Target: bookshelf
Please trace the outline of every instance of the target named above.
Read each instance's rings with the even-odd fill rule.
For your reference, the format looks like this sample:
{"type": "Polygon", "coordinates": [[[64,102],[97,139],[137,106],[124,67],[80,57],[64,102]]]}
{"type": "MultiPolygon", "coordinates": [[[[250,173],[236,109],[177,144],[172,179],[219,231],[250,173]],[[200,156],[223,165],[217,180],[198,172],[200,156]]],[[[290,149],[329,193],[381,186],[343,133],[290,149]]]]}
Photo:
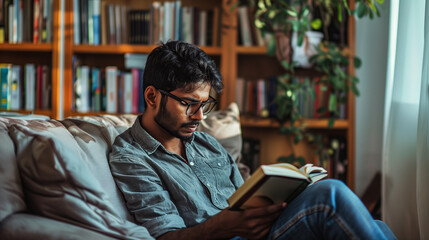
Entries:
{"type": "MultiPolygon", "coordinates": [[[[66,5],[66,12],[65,25],[67,26],[65,36],[65,66],[71,66],[74,57],[79,60],[79,64],[94,67],[104,68],[108,66],[115,66],[122,71],[130,71],[126,69],[124,63],[124,54],[148,54],[157,46],[154,41],[147,44],[132,44],[128,41],[117,44],[102,43],[98,45],[86,44],[74,44],[74,30],[73,25],[74,21],[73,0],[69,0],[66,5]]],[[[201,46],[202,49],[214,59],[222,74],[227,76],[227,69],[224,63],[226,61],[227,45],[219,44],[217,45],[209,45],[201,46]]],[[[130,12],[141,11],[148,11],[155,1],[147,1],[129,0],[125,1],[109,0],[102,0],[102,5],[119,5],[126,6],[130,12]]],[[[107,113],[103,111],[91,111],[83,113],[79,112],[72,108],[73,102],[73,87],[66,87],[64,90],[64,117],[76,115],[87,115],[107,113]]],[[[222,8],[222,0],[213,1],[181,0],[181,7],[197,7],[200,11],[213,9],[213,7],[222,8]]],[[[65,86],[73,86],[73,68],[66,67],[64,81],[65,86]]],[[[225,37],[223,35],[219,37],[219,42],[224,41],[225,37]]],[[[158,1],[163,6],[169,1],[158,1]]],[[[218,32],[220,33],[220,22],[218,32]]],[[[221,17],[219,13],[219,22],[221,17]]],[[[131,31],[129,28],[127,31],[131,31]]]]}
{"type": "MultiPolygon", "coordinates": [[[[50,93],[50,102],[48,108],[39,108],[35,105],[34,110],[25,110],[25,102],[20,104],[23,106],[16,110],[7,110],[3,109],[0,111],[5,111],[18,112],[24,114],[33,114],[46,115],[52,118],[58,118],[59,108],[60,108],[59,101],[60,88],[59,79],[59,52],[60,48],[59,44],[60,34],[59,28],[57,28],[60,24],[60,1],[52,1],[48,11],[49,17],[52,22],[52,29],[46,31],[50,31],[51,39],[43,43],[40,39],[36,43],[27,39],[23,39],[17,42],[13,42],[8,39],[4,39],[4,43],[0,43],[0,63],[5,63],[15,65],[19,65],[21,68],[21,87],[25,87],[25,77],[24,73],[26,64],[43,65],[48,66],[49,71],[50,93]]],[[[21,26],[26,31],[26,25],[33,26],[34,6],[33,4],[27,5],[30,1],[25,1],[24,5],[23,14],[28,14],[27,10],[30,11],[30,20],[25,15],[23,18],[24,20],[21,26]]],[[[33,38],[33,29],[29,29],[31,32],[30,38],[33,38]]],[[[21,95],[21,101],[24,101],[24,97],[21,95]]],[[[48,29],[49,25],[45,28],[48,29]]],[[[21,94],[24,95],[25,91],[21,94]]]]}
{"type": "MultiPolygon", "coordinates": [[[[130,43],[93,45],[87,44],[74,44],[74,24],[73,0],[65,0],[65,10],[61,13],[60,1],[53,1],[53,28],[52,43],[18,43],[14,44],[6,43],[0,44],[0,63],[24,64],[30,62],[44,63],[51,65],[52,87],[52,107],[48,109],[36,109],[33,113],[46,115],[56,119],[77,115],[89,115],[106,113],[90,111],[85,113],[76,112],[72,107],[73,103],[73,57],[77,57],[81,64],[96,67],[116,66],[119,70],[125,70],[124,61],[124,55],[128,53],[147,54],[157,46],[153,43],[147,44],[128,44],[130,43]],[[63,89],[60,88],[60,36],[64,39],[63,54],[63,89]],[[64,14],[64,22],[60,22],[60,14],[64,14]],[[65,29],[62,37],[60,29],[62,25],[65,29]],[[60,106],[60,95],[64,99],[60,106]]],[[[224,82],[224,92],[219,100],[221,109],[225,108],[229,103],[236,101],[236,78],[241,77],[252,79],[261,78],[267,78],[273,75],[280,74],[283,70],[275,58],[267,55],[267,48],[259,46],[238,46],[238,17],[236,12],[230,11],[234,1],[224,0],[203,1],[195,0],[181,0],[182,6],[196,6],[202,9],[209,9],[215,6],[220,9],[219,42],[218,46],[201,46],[215,61],[221,72],[224,82]]],[[[290,154],[290,144],[287,140],[285,135],[278,133],[279,125],[275,120],[242,115],[241,120],[243,136],[258,139],[261,143],[260,157],[262,164],[273,163],[281,156],[290,154]]],[[[328,119],[303,119],[304,123],[310,131],[327,135],[340,136],[347,140],[347,158],[348,162],[347,175],[347,185],[353,189],[354,185],[354,165],[355,105],[354,95],[348,94],[346,119],[336,120],[335,124],[332,129],[328,129],[328,119]]],[[[100,0],[108,4],[119,4],[126,5],[130,10],[149,9],[153,1],[127,0],[100,0]]],[[[302,142],[294,147],[296,155],[301,155],[307,159],[315,159],[313,149],[306,144],[302,142]]],[[[351,56],[355,55],[354,19],[349,16],[348,27],[348,43],[351,56]]],[[[311,70],[297,69],[304,74],[313,74],[311,70]]],[[[353,74],[354,70],[351,64],[347,70],[353,74]]],[[[18,110],[23,113],[30,113],[30,111],[18,110]]],[[[351,1],[351,7],[354,8],[354,1],[351,1]]],[[[163,3],[167,1],[159,1],[163,3]]]]}
{"type": "MultiPolygon", "coordinates": [[[[261,164],[266,164],[275,163],[279,157],[291,155],[291,148],[294,149],[293,153],[297,156],[301,156],[308,160],[316,159],[313,148],[302,140],[298,145],[294,145],[293,140],[288,141],[286,135],[279,133],[280,124],[274,119],[258,117],[254,115],[242,115],[241,120],[242,130],[244,138],[257,139],[260,143],[259,159],[261,164]]],[[[228,102],[235,100],[236,85],[235,80],[240,77],[251,81],[260,78],[266,79],[274,75],[279,75],[283,73],[283,69],[275,58],[267,55],[267,48],[259,46],[242,46],[237,43],[238,28],[234,28],[236,31],[230,39],[232,45],[230,53],[229,62],[231,69],[226,87],[229,91],[227,95],[228,102]]],[[[354,167],[355,123],[355,96],[350,92],[347,97],[346,111],[346,115],[345,119],[337,119],[333,127],[328,129],[328,118],[307,119],[303,119],[304,124],[308,131],[314,133],[332,137],[345,139],[347,147],[346,153],[347,163],[345,183],[353,190],[354,186],[355,171],[354,167]]],[[[352,64],[352,58],[355,54],[355,19],[349,16],[347,24],[348,49],[344,50],[350,52],[350,64],[347,69],[349,73],[354,74],[355,70],[352,64]]],[[[315,75],[314,70],[308,69],[297,69],[297,75],[315,75]]],[[[232,18],[233,26],[237,26],[237,15],[232,18]]],[[[350,1],[350,8],[354,8],[354,1],[350,1]]]]}

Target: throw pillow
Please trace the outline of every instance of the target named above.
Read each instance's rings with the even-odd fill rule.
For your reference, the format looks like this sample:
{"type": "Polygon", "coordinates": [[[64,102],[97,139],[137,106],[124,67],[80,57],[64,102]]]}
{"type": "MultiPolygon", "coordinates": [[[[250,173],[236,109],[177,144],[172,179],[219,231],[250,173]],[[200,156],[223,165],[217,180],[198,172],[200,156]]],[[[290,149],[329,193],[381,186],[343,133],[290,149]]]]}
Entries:
{"type": "Polygon", "coordinates": [[[24,211],[26,207],[24,200],[24,196],[23,192],[15,155],[14,145],[8,134],[8,126],[12,123],[21,120],[16,120],[5,118],[0,118],[0,180],[0,223],[7,217],[15,212],[24,211]]]}
{"type": "MultiPolygon", "coordinates": [[[[59,121],[38,121],[28,121],[28,124],[17,124],[10,126],[10,134],[17,147],[17,159],[29,209],[37,214],[61,221],[73,224],[96,231],[115,238],[124,239],[152,239],[146,229],[131,222],[122,219],[116,211],[111,206],[108,197],[99,181],[94,175],[89,162],[92,161],[80,147],[75,138],[59,121]]],[[[84,133],[75,137],[88,142],[94,141],[84,133]]]]}

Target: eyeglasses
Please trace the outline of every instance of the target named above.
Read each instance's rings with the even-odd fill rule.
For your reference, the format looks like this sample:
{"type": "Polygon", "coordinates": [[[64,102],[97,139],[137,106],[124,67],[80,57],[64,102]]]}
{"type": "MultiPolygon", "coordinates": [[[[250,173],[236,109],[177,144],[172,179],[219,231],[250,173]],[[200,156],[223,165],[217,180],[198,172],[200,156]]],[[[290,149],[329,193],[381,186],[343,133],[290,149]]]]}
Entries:
{"type": "Polygon", "coordinates": [[[188,102],[183,99],[163,90],[159,89],[158,89],[162,94],[172,98],[173,99],[177,101],[184,106],[187,106],[186,110],[186,114],[187,116],[191,116],[195,114],[199,111],[200,108],[202,108],[203,114],[206,115],[211,112],[217,103],[217,102],[213,97],[209,96],[209,100],[208,100],[204,102],[198,102],[192,101],[194,102],[188,102]]]}

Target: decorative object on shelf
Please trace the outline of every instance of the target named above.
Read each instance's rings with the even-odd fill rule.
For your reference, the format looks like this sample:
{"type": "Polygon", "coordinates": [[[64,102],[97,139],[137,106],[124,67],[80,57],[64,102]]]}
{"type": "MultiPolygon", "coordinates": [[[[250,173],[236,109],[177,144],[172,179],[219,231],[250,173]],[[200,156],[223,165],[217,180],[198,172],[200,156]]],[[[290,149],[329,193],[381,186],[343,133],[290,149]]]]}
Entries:
{"type": "MultiPolygon", "coordinates": [[[[315,144],[316,154],[322,155],[323,145],[321,136],[316,136],[306,131],[302,114],[299,110],[299,102],[302,97],[311,99],[319,117],[329,117],[328,128],[332,127],[336,118],[345,116],[345,106],[349,90],[358,97],[359,93],[356,85],[359,79],[347,72],[350,59],[353,59],[354,68],[359,68],[362,61],[347,49],[346,29],[347,17],[353,14],[360,18],[368,16],[372,19],[375,15],[380,16],[379,5],[383,4],[384,0],[356,0],[356,9],[351,9],[348,1],[338,0],[238,0],[235,5],[248,6],[255,9],[254,18],[254,24],[261,31],[262,35],[268,34],[273,36],[268,47],[268,54],[276,57],[285,70],[284,74],[277,77],[277,84],[280,91],[274,102],[276,106],[276,117],[280,124],[280,133],[293,136],[295,144],[304,139],[310,143],[315,144]],[[299,80],[295,70],[297,67],[312,68],[317,76],[311,81],[299,80]],[[320,37],[313,38],[314,32],[324,38],[323,43],[320,37]],[[325,95],[322,103],[320,96],[325,95]]],[[[294,162],[301,162],[301,158],[295,156],[292,144],[291,145],[292,153],[289,157],[278,158],[294,162]]]]}

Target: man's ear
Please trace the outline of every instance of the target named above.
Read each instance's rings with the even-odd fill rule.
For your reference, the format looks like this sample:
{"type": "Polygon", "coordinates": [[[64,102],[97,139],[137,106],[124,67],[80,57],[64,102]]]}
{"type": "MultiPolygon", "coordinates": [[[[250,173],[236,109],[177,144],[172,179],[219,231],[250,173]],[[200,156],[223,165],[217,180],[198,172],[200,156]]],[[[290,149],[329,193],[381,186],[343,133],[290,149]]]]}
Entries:
{"type": "Polygon", "coordinates": [[[156,99],[158,95],[158,90],[153,86],[148,86],[145,90],[144,94],[145,100],[147,104],[148,107],[155,108],[156,106],[156,99]]]}

